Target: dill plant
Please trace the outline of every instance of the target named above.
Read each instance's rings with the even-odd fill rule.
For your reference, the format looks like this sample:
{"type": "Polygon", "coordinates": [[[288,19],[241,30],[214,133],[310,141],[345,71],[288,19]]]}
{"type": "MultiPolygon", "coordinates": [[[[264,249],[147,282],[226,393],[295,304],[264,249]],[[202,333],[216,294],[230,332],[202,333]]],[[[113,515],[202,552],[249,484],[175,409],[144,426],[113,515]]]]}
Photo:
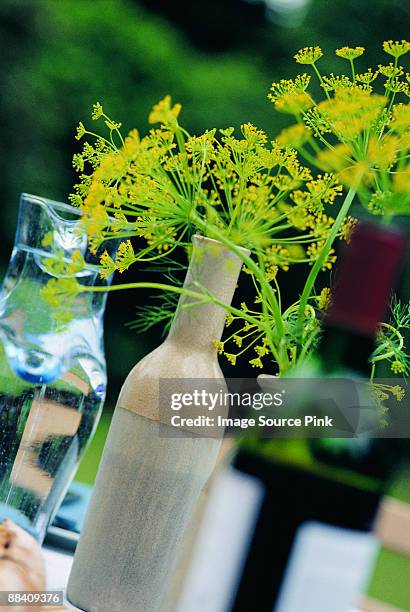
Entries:
{"type": "MultiPolygon", "coordinates": [[[[200,301],[212,301],[227,309],[227,327],[235,331],[215,347],[233,364],[246,353],[251,365],[282,375],[306,360],[320,337],[320,313],[329,305],[330,291],[328,286],[318,294],[314,289],[320,272],[329,272],[336,259],[335,242],[339,237],[348,241],[356,220],[348,214],[354,201],[360,202],[368,213],[379,216],[383,222],[390,222],[395,215],[410,214],[410,107],[408,103],[410,76],[398,62],[410,49],[407,41],[386,41],[382,48],[393,60],[365,70],[355,65],[364,53],[364,47],[336,49],[336,55],[348,65],[348,74],[322,74],[317,65],[324,53],[319,47],[305,47],[294,56],[298,64],[310,66],[323,94],[317,101],[311,91],[311,75],[305,73],[273,83],[268,96],[276,111],[288,114],[295,121],[270,142],[266,133],[249,123],[242,125],[239,136],[232,127],[191,136],[180,123],[180,104],[173,105],[169,95],[155,105],[149,116],[149,123],[160,125],[143,137],[136,129],[124,137],[119,124],[106,115],[100,103],[94,104],[92,119],[106,125],[106,137],[79,124],[76,138],[85,140],[82,150],[72,160],[80,178],[69,200],[82,209],[82,225],[95,252],[106,239],[121,240],[115,259],[104,252],[101,257],[101,275],[107,277],[115,271],[167,261],[175,249],[189,249],[192,234],[197,232],[220,241],[241,257],[255,288],[255,302],[236,308],[219,302],[202,287],[188,292],[174,282],[155,283],[141,282],[111,286],[110,291],[143,287],[166,292],[166,300],[141,315],[140,330],[171,316],[174,302],[170,296],[186,293],[200,301]],[[294,265],[304,265],[308,275],[299,299],[287,308],[282,307],[280,275],[294,265]],[[238,247],[247,247],[252,255],[246,256],[238,247]]],[[[408,374],[408,363],[402,332],[409,327],[407,307],[394,303],[392,323],[382,323],[372,365],[388,360],[394,373],[408,374]]],[[[44,293],[56,307],[81,291],[108,289],[82,287],[74,278],[52,279],[44,293]]]]}
{"type": "MultiPolygon", "coordinates": [[[[171,257],[176,248],[188,249],[194,232],[219,240],[243,259],[245,269],[252,277],[261,311],[252,310],[243,304],[240,310],[224,304],[230,314],[252,331],[249,348],[258,351],[250,365],[258,366],[262,352],[273,356],[282,372],[292,365],[288,345],[292,337],[288,327],[293,325],[293,310],[282,311],[279,287],[276,277],[279,269],[288,270],[290,265],[313,263],[333,221],[325,212],[341,193],[342,187],[332,175],[314,178],[310,170],[301,164],[294,148],[280,145],[276,140],[269,142],[266,134],[251,124],[242,124],[240,136],[236,136],[233,128],[209,130],[198,136],[190,136],[179,123],[180,108],[168,96],[155,105],[149,116],[149,123],[160,123],[160,128],[154,128],[144,137],[135,129],[124,138],[120,130],[121,126],[106,115],[100,104],[94,105],[92,119],[103,122],[108,130],[107,138],[90,131],[81,123],[77,130],[77,139],[87,137],[82,152],[75,155],[73,162],[81,177],[70,199],[73,204],[82,207],[83,225],[95,252],[104,241],[114,238],[121,241],[115,260],[105,252],[101,255],[101,274],[107,277],[116,270],[121,273],[133,265],[149,265],[171,257]],[[295,189],[306,190],[313,195],[308,206],[292,202],[290,195],[295,189]],[[143,240],[144,247],[137,249],[131,239],[143,240]],[[247,247],[253,255],[246,256],[239,247],[247,247]]],[[[71,283],[56,281],[50,289],[52,299],[61,288],[59,299],[68,291],[87,290],[71,283]]],[[[132,287],[143,286],[180,294],[184,290],[174,284],[136,283],[132,287]]],[[[144,317],[155,323],[160,317],[169,318],[169,309],[163,304],[144,317]]],[[[322,267],[329,270],[336,257],[331,250],[322,267]]],[[[215,301],[202,287],[198,287],[197,298],[215,301]]],[[[349,219],[337,235],[347,237],[352,226],[349,219]]],[[[312,307],[306,311],[308,319],[315,313],[312,307]]],[[[110,289],[130,288],[130,285],[118,285],[110,289]]],[[[227,353],[232,362],[234,357],[227,353]]]]}
{"type": "MultiPolygon", "coordinates": [[[[384,221],[390,221],[395,215],[410,214],[410,167],[409,158],[410,136],[410,108],[408,104],[410,76],[398,62],[410,49],[410,43],[406,41],[385,41],[382,48],[394,61],[360,73],[355,67],[355,61],[364,54],[364,47],[343,47],[336,50],[336,55],[348,62],[349,74],[322,75],[317,65],[324,52],[318,47],[308,47],[300,50],[295,56],[296,63],[310,66],[314,75],[318,78],[323,95],[320,101],[315,100],[310,90],[311,76],[305,73],[295,78],[274,83],[268,96],[277,111],[285,112],[294,117],[295,123],[281,132],[278,138],[279,142],[293,146],[306,161],[319,172],[332,172],[348,192],[327,240],[327,244],[320,254],[305,285],[300,304],[300,317],[306,305],[317,274],[339,227],[351,207],[355,196],[370,213],[381,216],[384,221]]],[[[292,194],[294,201],[301,202],[307,197],[305,193],[297,191],[292,194]]]]}

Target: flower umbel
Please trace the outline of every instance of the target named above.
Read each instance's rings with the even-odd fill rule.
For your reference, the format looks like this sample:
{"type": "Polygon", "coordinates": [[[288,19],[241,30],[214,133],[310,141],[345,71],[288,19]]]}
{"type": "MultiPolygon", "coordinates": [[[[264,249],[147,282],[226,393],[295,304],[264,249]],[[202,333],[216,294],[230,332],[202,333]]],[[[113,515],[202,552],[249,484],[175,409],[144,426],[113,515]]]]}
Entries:
{"type": "Polygon", "coordinates": [[[353,48],[345,46],[336,50],[336,55],[337,55],[342,58],[349,60],[353,60],[362,55],[364,54],[365,48],[363,47],[358,46],[353,48]]]}
{"type": "Polygon", "coordinates": [[[383,50],[390,55],[397,59],[398,58],[410,51],[410,42],[405,40],[395,41],[390,40],[383,42],[383,50]]]}
{"type": "Polygon", "coordinates": [[[306,65],[313,64],[319,59],[323,56],[322,49],[318,46],[312,46],[310,47],[306,47],[299,50],[294,56],[297,63],[306,65]]]}

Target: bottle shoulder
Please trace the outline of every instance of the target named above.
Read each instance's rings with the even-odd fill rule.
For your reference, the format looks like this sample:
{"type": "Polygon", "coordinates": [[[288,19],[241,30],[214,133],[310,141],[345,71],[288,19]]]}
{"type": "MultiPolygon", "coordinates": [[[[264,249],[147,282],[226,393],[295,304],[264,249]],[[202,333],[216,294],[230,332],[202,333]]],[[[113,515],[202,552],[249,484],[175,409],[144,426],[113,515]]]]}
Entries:
{"type": "Polygon", "coordinates": [[[158,420],[158,415],[160,400],[160,381],[169,380],[171,385],[179,389],[179,384],[172,385],[172,380],[184,380],[184,387],[191,388],[190,380],[204,381],[218,379],[222,381],[224,377],[215,354],[211,351],[207,352],[182,345],[167,340],[138,362],[129,373],[122,388],[118,401],[118,406],[132,411],[139,415],[158,420]]]}
{"type": "Polygon", "coordinates": [[[159,346],[140,360],[132,369],[125,380],[130,381],[134,379],[142,380],[146,378],[224,378],[218,362],[216,352],[212,350],[206,351],[174,342],[167,339],[159,346]]]}

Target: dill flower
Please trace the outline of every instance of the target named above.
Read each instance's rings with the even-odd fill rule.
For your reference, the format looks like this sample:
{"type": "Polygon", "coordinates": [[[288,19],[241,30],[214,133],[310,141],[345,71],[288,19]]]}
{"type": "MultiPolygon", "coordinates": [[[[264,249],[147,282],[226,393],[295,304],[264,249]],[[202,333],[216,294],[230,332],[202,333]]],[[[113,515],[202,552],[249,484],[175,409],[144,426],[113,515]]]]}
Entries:
{"type": "Polygon", "coordinates": [[[171,96],[167,95],[160,101],[154,106],[148,118],[148,122],[152,124],[157,123],[161,123],[165,125],[175,125],[178,117],[182,108],[180,104],[176,104],[172,106],[171,96]]]}
{"type": "Polygon", "coordinates": [[[391,192],[375,192],[371,197],[367,204],[367,208],[372,214],[377,215],[382,215],[386,207],[386,203],[391,197],[391,192]]]}
{"type": "Polygon", "coordinates": [[[333,132],[332,131],[330,124],[325,117],[321,115],[317,107],[317,106],[306,111],[303,116],[304,123],[310,128],[315,136],[319,137],[325,134],[333,132]]]}
{"type": "Polygon", "coordinates": [[[288,113],[289,114],[298,115],[302,113],[314,105],[313,99],[311,97],[307,92],[301,92],[299,93],[291,93],[284,95],[278,99],[274,102],[275,108],[280,112],[288,113]]]}
{"type": "MultiPolygon", "coordinates": [[[[404,212],[406,202],[404,198],[407,181],[404,171],[410,140],[405,105],[394,102],[400,94],[410,97],[410,75],[405,75],[402,67],[397,65],[397,58],[409,49],[406,41],[387,41],[383,47],[392,54],[396,61],[375,69],[371,68],[356,75],[352,62],[364,53],[363,47],[342,47],[336,50],[337,55],[350,61],[352,65],[352,75],[339,74],[321,75],[314,64],[322,50],[315,55],[316,47],[302,49],[297,59],[311,63],[327,98],[304,108],[290,108],[286,101],[279,102],[292,86],[292,81],[282,80],[273,88],[270,98],[274,103],[276,110],[285,110],[294,114],[299,126],[303,125],[311,130],[311,135],[306,139],[302,127],[285,128],[279,136],[279,143],[296,146],[301,155],[316,166],[320,172],[327,171],[336,173],[343,186],[356,189],[360,184],[362,203],[369,209],[380,210],[382,200],[380,194],[373,198],[379,184],[384,185],[384,192],[402,193],[394,208],[392,197],[382,198],[386,213],[394,210],[404,212]],[[373,84],[379,74],[385,77],[384,94],[373,93],[373,84]],[[399,135],[399,141],[385,136],[388,127],[399,135]],[[285,85],[285,91],[279,87],[280,82],[285,85]],[[400,168],[394,168],[397,163],[400,168]]],[[[297,189],[290,197],[301,206],[304,198],[306,206],[310,204],[310,198],[302,191],[297,189]]],[[[303,93],[309,96],[309,84],[303,93]]]]}
{"type": "Polygon", "coordinates": [[[136,257],[130,240],[122,242],[119,246],[118,251],[115,262],[117,269],[122,272],[128,269],[132,263],[136,262],[136,257]]]}
{"type": "Polygon", "coordinates": [[[406,368],[405,367],[400,361],[396,360],[392,362],[391,367],[391,371],[396,374],[399,374],[404,373],[406,368]]]}
{"type": "Polygon", "coordinates": [[[392,56],[396,59],[407,53],[410,49],[410,42],[405,40],[395,41],[390,40],[383,42],[383,50],[388,54],[392,56]]]}
{"type": "Polygon", "coordinates": [[[341,48],[340,48],[335,51],[336,55],[340,57],[351,61],[362,55],[364,53],[365,49],[364,47],[358,46],[353,48],[345,46],[341,48]]]}
{"type": "Polygon", "coordinates": [[[274,102],[285,95],[295,93],[300,93],[306,90],[310,83],[311,77],[305,73],[304,74],[295,76],[295,79],[283,79],[278,82],[272,83],[270,91],[267,98],[274,102]]]}
{"type": "Polygon", "coordinates": [[[350,78],[344,75],[339,76],[339,75],[335,76],[332,72],[332,74],[328,76],[323,76],[321,85],[325,91],[336,91],[340,89],[345,89],[354,88],[355,86],[354,82],[350,80],[350,78]]]}
{"type": "Polygon", "coordinates": [[[79,140],[85,135],[86,131],[84,124],[81,122],[80,121],[76,129],[76,137],[75,135],[76,140],[79,140]]]}
{"type": "Polygon", "coordinates": [[[72,164],[74,168],[77,172],[82,172],[84,169],[85,163],[84,158],[80,153],[79,155],[78,153],[73,155],[72,164]]]}
{"type": "Polygon", "coordinates": [[[386,91],[388,91],[395,94],[398,93],[403,93],[408,94],[409,92],[409,87],[407,83],[403,81],[401,81],[397,78],[393,78],[388,80],[385,85],[386,91]]]}
{"type": "Polygon", "coordinates": [[[326,238],[328,234],[334,223],[334,218],[325,214],[322,212],[318,212],[315,216],[311,215],[309,224],[312,230],[313,236],[321,238],[326,238]]]}
{"type": "Polygon", "coordinates": [[[289,251],[285,246],[277,245],[273,245],[266,250],[264,257],[266,267],[269,269],[273,267],[276,268],[278,267],[285,271],[289,271],[290,261],[290,255],[289,251]]]}
{"type": "Polygon", "coordinates": [[[263,130],[257,129],[254,125],[250,123],[245,124],[241,125],[241,131],[246,141],[251,145],[264,144],[267,142],[267,138],[266,134],[263,130]]]}
{"type": "MultiPolygon", "coordinates": [[[[303,231],[310,227],[310,215],[305,206],[304,206],[304,200],[302,206],[290,206],[285,209],[288,221],[297,229],[303,231]]],[[[298,198],[298,194],[304,194],[305,193],[298,190],[291,193],[291,197],[295,202],[298,198]],[[295,193],[296,195],[296,200],[295,199],[295,193]]],[[[303,199],[304,195],[302,195],[303,199]]]]}
{"type": "Polygon", "coordinates": [[[338,182],[335,176],[327,173],[323,175],[319,174],[316,179],[308,182],[306,186],[312,196],[311,205],[313,209],[319,208],[322,209],[324,204],[333,204],[336,198],[342,194],[344,188],[338,182]]]}
{"type": "Polygon", "coordinates": [[[242,347],[243,339],[244,338],[237,334],[234,334],[232,338],[233,342],[239,347],[242,347]]]}
{"type": "MultiPolygon", "coordinates": [[[[318,241],[310,244],[306,252],[309,259],[309,262],[312,266],[318,258],[319,251],[320,252],[324,245],[324,241],[318,241]]],[[[331,270],[337,258],[335,254],[335,249],[331,248],[326,255],[324,262],[323,260],[322,271],[331,270]]]]}
{"type": "Polygon", "coordinates": [[[102,105],[98,102],[97,102],[93,105],[92,110],[91,118],[94,120],[98,120],[104,114],[102,105]]]}
{"type": "Polygon", "coordinates": [[[281,146],[290,146],[298,149],[306,143],[309,139],[312,133],[311,129],[303,124],[298,123],[282,130],[278,136],[277,140],[281,146]]]}
{"type": "Polygon", "coordinates": [[[235,366],[236,365],[237,355],[228,353],[224,353],[224,354],[226,358],[231,364],[235,366]]]}
{"type": "Polygon", "coordinates": [[[395,136],[386,136],[381,139],[374,136],[370,137],[367,150],[367,158],[370,163],[371,164],[379,168],[386,168],[395,162],[399,148],[399,139],[395,136]]]}
{"type": "Polygon", "coordinates": [[[313,65],[319,59],[323,56],[322,49],[318,46],[312,46],[310,47],[306,47],[299,50],[294,56],[297,63],[307,65],[313,65]]]}
{"type": "Polygon", "coordinates": [[[390,388],[391,393],[394,395],[397,400],[398,401],[402,401],[404,398],[406,394],[404,388],[399,385],[395,385],[390,388]]]}
{"type": "Polygon", "coordinates": [[[358,222],[358,220],[353,217],[349,215],[350,216],[346,217],[342,224],[340,234],[341,232],[341,237],[348,243],[350,242],[351,236],[358,222]]]}
{"type": "Polygon", "coordinates": [[[252,367],[259,368],[263,369],[263,364],[261,359],[260,356],[249,361],[249,363],[252,367]]]}
{"type": "Polygon", "coordinates": [[[265,336],[262,340],[262,344],[254,346],[254,350],[259,357],[263,357],[269,355],[269,350],[267,344],[267,339],[265,336]]]}
{"type": "Polygon", "coordinates": [[[372,124],[380,115],[386,103],[386,97],[376,94],[372,94],[359,88],[353,88],[349,89],[341,89],[337,90],[332,98],[321,101],[317,106],[318,111],[325,119],[328,123],[331,129],[343,143],[353,141],[365,130],[370,128],[372,124]]]}
{"type": "Polygon", "coordinates": [[[70,278],[51,278],[45,286],[40,291],[42,297],[52,306],[57,309],[61,308],[62,305],[66,307],[72,303],[79,293],[80,289],[80,286],[75,277],[70,278]]]}
{"type": "Polygon", "coordinates": [[[218,354],[224,354],[225,343],[221,341],[213,341],[212,344],[216,349],[218,354]]]}
{"type": "Polygon", "coordinates": [[[376,386],[374,386],[373,389],[374,394],[376,398],[377,399],[381,402],[382,402],[388,399],[389,397],[388,393],[376,386]]]}
{"type": "Polygon", "coordinates": [[[356,76],[356,81],[360,83],[362,83],[368,85],[376,79],[380,71],[376,70],[371,69],[373,68],[368,68],[368,70],[362,73],[357,73],[356,76]]]}
{"type": "Polygon", "coordinates": [[[105,279],[109,278],[117,269],[117,266],[115,262],[108,253],[109,252],[105,251],[101,256],[100,261],[100,276],[105,279]]]}
{"type": "Polygon", "coordinates": [[[225,320],[225,326],[228,327],[233,323],[234,319],[232,313],[227,313],[225,320]]]}
{"type": "Polygon", "coordinates": [[[399,171],[394,174],[392,184],[394,191],[408,195],[410,192],[410,164],[408,164],[399,171]]]}
{"type": "Polygon", "coordinates": [[[317,303],[319,310],[323,311],[327,310],[331,303],[331,291],[329,287],[324,287],[321,292],[317,298],[317,303]]]}
{"type": "Polygon", "coordinates": [[[385,76],[389,79],[393,79],[397,77],[402,76],[404,71],[402,67],[400,66],[396,66],[391,62],[387,65],[379,65],[378,67],[379,73],[385,76]]]}

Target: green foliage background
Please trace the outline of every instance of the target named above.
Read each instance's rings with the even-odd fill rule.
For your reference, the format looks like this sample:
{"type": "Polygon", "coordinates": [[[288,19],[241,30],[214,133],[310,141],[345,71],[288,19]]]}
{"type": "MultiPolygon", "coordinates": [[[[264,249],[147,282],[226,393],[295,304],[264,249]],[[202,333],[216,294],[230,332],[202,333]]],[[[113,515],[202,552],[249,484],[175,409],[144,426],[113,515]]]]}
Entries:
{"type": "MultiPolygon", "coordinates": [[[[0,193],[2,205],[0,272],[4,271],[13,241],[19,193],[25,191],[64,201],[74,181],[71,158],[78,145],[74,138],[75,125],[89,116],[91,105],[99,99],[110,115],[123,122],[125,129],[138,126],[144,131],[148,112],[153,103],[168,93],[183,104],[184,125],[190,130],[197,131],[213,126],[235,126],[250,120],[273,135],[287,122],[274,111],[265,96],[272,80],[296,74],[298,69],[291,57],[300,46],[319,43],[329,53],[322,61],[323,70],[335,69],[343,60],[335,57],[334,49],[343,44],[365,44],[368,48],[365,62],[376,63],[383,61],[380,46],[382,39],[406,37],[409,12],[406,0],[373,0],[370,10],[367,0],[309,0],[301,9],[285,12],[267,8],[263,1],[249,3],[239,0],[210,0],[204,3],[122,0],[2,0],[0,7],[0,130],[2,145],[0,149],[0,193]]],[[[123,378],[136,359],[159,341],[152,334],[138,337],[121,325],[134,317],[135,301],[143,301],[147,295],[120,296],[109,302],[106,339],[110,377],[109,404],[114,401],[123,378]]]]}
{"type": "MultiPolygon", "coordinates": [[[[367,46],[364,68],[384,61],[380,48],[381,40],[408,38],[410,5],[404,0],[308,0],[306,4],[292,11],[290,2],[282,2],[288,11],[279,10],[277,5],[256,0],[249,3],[240,0],[172,3],[156,0],[3,0],[0,4],[0,194],[2,206],[0,272],[4,273],[10,255],[16,222],[19,192],[25,191],[64,201],[74,180],[71,158],[78,145],[74,139],[75,124],[88,117],[91,106],[98,99],[112,117],[123,122],[125,129],[137,126],[144,132],[148,112],[153,103],[168,93],[183,104],[184,125],[193,132],[209,127],[237,126],[242,122],[251,121],[274,135],[285,123],[265,99],[271,81],[295,75],[298,69],[291,59],[296,50],[303,46],[318,44],[328,53],[321,63],[324,71],[336,70],[342,60],[335,57],[334,50],[344,44],[367,46]]],[[[108,406],[113,404],[124,376],[140,356],[160,341],[155,335],[137,336],[122,324],[134,317],[135,302],[145,300],[146,294],[125,294],[110,300],[107,313],[106,340],[110,385],[108,406]]],[[[385,555],[384,566],[378,566],[373,592],[410,611],[410,593],[405,589],[409,568],[403,561],[385,555]]],[[[80,473],[81,480],[90,481],[95,469],[93,463],[100,452],[108,421],[106,417],[80,473]]],[[[399,496],[409,499],[407,480],[399,496]]]]}

